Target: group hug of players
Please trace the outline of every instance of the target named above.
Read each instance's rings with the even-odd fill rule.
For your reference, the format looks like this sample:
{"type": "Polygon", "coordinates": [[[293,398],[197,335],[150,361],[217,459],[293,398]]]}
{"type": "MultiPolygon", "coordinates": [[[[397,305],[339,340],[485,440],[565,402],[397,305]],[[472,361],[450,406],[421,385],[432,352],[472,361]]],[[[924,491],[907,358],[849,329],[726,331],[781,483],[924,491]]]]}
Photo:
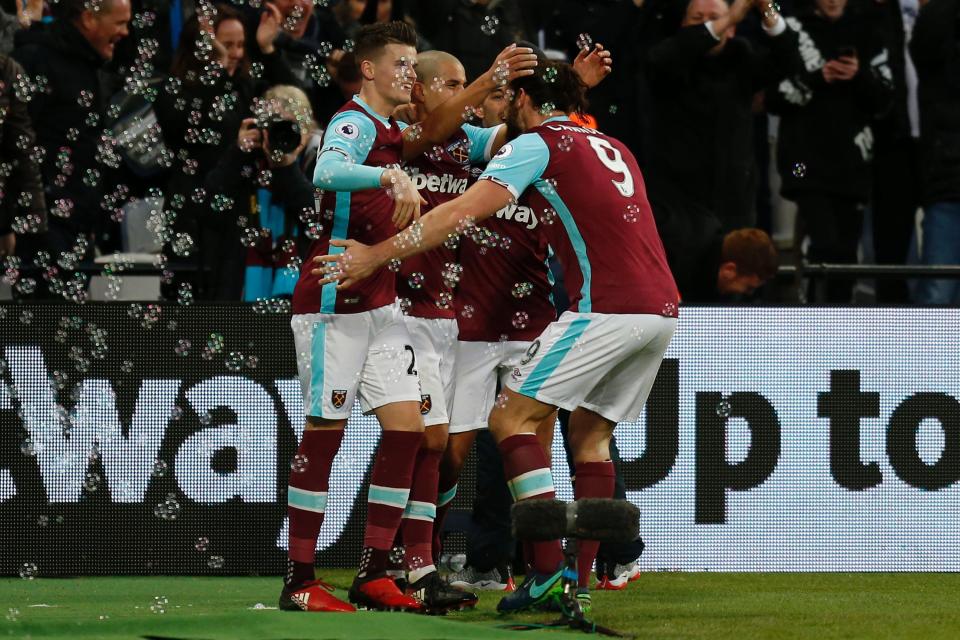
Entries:
{"type": "MultiPolygon", "coordinates": [[[[416,33],[402,21],[365,26],[356,39],[356,52],[363,88],[329,121],[319,153],[313,182],[322,192],[323,235],[314,241],[294,292],[292,321],[307,424],[289,483],[289,563],[280,600],[282,610],[353,611],[354,607],[436,613],[474,606],[478,597],[439,578],[439,526],[456,492],[456,481],[477,429],[489,428],[500,450],[510,491],[516,501],[554,498],[548,450],[558,407],[571,411],[568,442],[575,462],[575,498],[612,498],[615,477],[608,446],[616,423],[638,418],[676,325],[678,295],[653,220],[638,166],[630,151],[618,141],[569,119],[585,108],[584,92],[610,72],[610,55],[599,46],[581,53],[573,65],[542,59],[531,48],[513,45],[501,52],[490,71],[466,86],[463,67],[449,53],[416,51],[416,33]],[[333,596],[331,587],[315,577],[314,554],[326,506],[332,465],[354,402],[377,417],[383,431],[370,478],[363,549],[347,603],[333,596]],[[559,262],[571,307],[556,319],[547,264],[551,252],[559,262]],[[400,542],[404,550],[405,579],[398,579],[391,551],[400,542]],[[482,113],[487,128],[464,123],[464,114],[482,113]],[[410,127],[393,118],[402,113],[410,127]]],[[[563,558],[560,540],[527,544],[525,581],[498,603],[501,613],[548,606],[559,597],[563,558]]],[[[579,547],[579,601],[589,607],[589,578],[598,544],[586,542],[579,547]]]]}

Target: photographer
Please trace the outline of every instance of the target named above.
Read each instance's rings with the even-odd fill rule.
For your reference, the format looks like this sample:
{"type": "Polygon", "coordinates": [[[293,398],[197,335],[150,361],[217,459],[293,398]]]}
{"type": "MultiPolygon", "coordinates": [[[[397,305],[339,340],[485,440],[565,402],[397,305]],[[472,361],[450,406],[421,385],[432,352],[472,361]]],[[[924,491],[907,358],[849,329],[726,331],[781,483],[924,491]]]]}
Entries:
{"type": "Polygon", "coordinates": [[[314,188],[300,168],[299,159],[315,127],[307,98],[299,88],[289,86],[272,87],[255,106],[254,116],[243,120],[235,144],[230,146],[206,177],[205,185],[212,202],[218,202],[223,207],[218,215],[217,235],[208,245],[203,257],[203,266],[207,273],[211,299],[252,301],[264,297],[290,296],[298,275],[300,261],[297,243],[304,236],[297,226],[304,211],[311,216],[314,211],[314,188]]]}
{"type": "MultiPolygon", "coordinates": [[[[873,138],[871,123],[890,106],[893,94],[892,73],[888,65],[888,54],[875,23],[866,19],[844,0],[816,0],[815,5],[789,21],[798,33],[805,71],[781,82],[767,97],[770,110],[781,115],[778,151],[778,167],[782,181],[782,195],[797,202],[799,220],[810,239],[807,260],[811,262],[856,263],[864,207],[871,194],[873,138]]],[[[826,285],[825,302],[850,303],[853,283],[848,280],[832,280],[826,285]]],[[[804,234],[798,234],[797,241],[801,242],[804,234]]]]}

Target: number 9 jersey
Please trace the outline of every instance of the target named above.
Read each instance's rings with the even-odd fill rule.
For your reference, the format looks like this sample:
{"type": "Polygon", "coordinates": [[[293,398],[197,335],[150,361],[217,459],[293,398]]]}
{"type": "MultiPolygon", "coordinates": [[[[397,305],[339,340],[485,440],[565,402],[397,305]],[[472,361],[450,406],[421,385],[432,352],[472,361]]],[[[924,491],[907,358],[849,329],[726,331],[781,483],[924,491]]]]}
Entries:
{"type": "Polygon", "coordinates": [[[578,126],[566,117],[551,118],[502,147],[481,176],[508,189],[521,205],[530,206],[542,222],[539,231],[545,234],[562,267],[571,310],[583,313],[677,315],[678,294],[652,214],[639,168],[634,156],[622,143],[596,130],[578,126]]]}

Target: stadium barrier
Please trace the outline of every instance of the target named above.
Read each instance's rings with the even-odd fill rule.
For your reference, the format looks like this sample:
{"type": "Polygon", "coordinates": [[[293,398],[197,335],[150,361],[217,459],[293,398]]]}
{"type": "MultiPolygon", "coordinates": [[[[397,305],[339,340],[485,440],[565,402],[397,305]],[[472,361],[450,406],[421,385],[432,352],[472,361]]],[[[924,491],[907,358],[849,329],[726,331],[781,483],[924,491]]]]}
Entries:
{"type": "MultiPolygon", "coordinates": [[[[960,539],[954,513],[960,493],[959,310],[914,308],[686,307],[643,417],[616,430],[628,496],[642,511],[641,531],[648,545],[640,564],[647,570],[792,571],[960,571],[960,539]]],[[[36,565],[38,576],[93,574],[221,574],[280,573],[286,553],[285,485],[302,425],[302,402],[288,317],[262,305],[85,304],[81,305],[0,305],[0,573],[15,576],[23,565],[36,565]]],[[[355,563],[362,538],[364,484],[379,434],[374,420],[355,411],[334,470],[317,563],[346,567],[355,563]]],[[[555,444],[554,476],[559,498],[573,498],[561,444],[555,444]]],[[[463,484],[456,505],[469,508],[473,493],[469,482],[463,484]]]]}

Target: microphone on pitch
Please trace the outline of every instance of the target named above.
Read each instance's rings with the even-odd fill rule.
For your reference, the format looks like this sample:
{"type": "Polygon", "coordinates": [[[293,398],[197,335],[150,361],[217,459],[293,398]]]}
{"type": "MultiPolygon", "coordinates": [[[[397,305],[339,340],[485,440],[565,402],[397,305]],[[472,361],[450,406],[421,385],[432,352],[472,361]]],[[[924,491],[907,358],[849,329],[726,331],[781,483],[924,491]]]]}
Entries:
{"type": "Polygon", "coordinates": [[[553,500],[527,500],[515,503],[512,507],[512,529],[514,537],[521,540],[537,541],[567,538],[594,540],[611,543],[629,542],[635,539],[639,532],[639,508],[625,500],[586,498],[569,503],[553,500]]]}

